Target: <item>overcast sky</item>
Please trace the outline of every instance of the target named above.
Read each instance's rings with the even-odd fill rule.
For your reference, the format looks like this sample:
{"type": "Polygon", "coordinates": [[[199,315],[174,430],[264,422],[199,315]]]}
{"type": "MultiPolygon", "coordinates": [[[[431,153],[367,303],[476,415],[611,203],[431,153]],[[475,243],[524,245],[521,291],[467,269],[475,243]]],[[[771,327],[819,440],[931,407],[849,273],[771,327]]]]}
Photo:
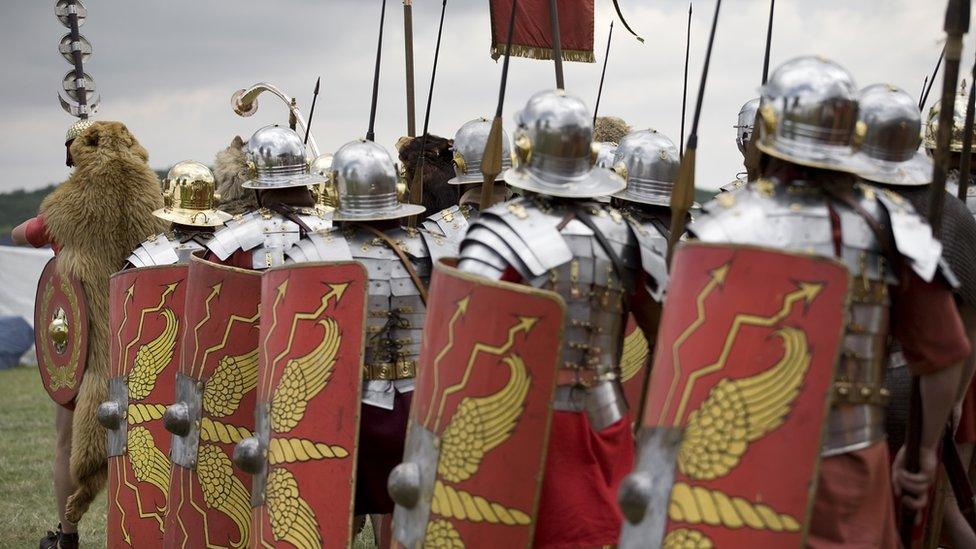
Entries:
{"type": "MultiPolygon", "coordinates": [[[[94,55],[86,68],[95,79],[103,101],[97,118],[124,121],[149,151],[151,166],[162,169],[187,158],[211,164],[215,153],[239,134],[246,138],[263,124],[287,121],[284,105],[265,97],[256,116],[238,118],[229,107],[232,92],[260,81],[272,82],[296,97],[306,115],[316,75],[324,81],[312,131],[323,151],[331,151],[366,132],[380,0],[277,0],[273,2],[242,2],[238,0],[169,0],[162,2],[123,0],[86,0],[90,17],[81,32],[94,44],[94,55]]],[[[945,2],[937,0],[779,0],[772,49],[772,67],[799,54],[821,54],[839,62],[853,73],[859,86],[888,81],[916,95],[940,53],[945,2]]],[[[53,14],[54,0],[1,0],[0,15],[0,191],[37,187],[65,179],[63,134],[72,120],[59,108],[56,94],[68,65],[56,50],[64,30],[53,14]]],[[[641,45],[616,24],[600,113],[621,116],[636,128],[654,127],[678,142],[687,2],[670,0],[619,0],[628,21],[647,41],[641,45]]],[[[733,126],[741,104],[758,94],[769,0],[725,0],[722,10],[701,121],[697,186],[715,188],[730,181],[741,166],[733,126]]],[[[494,113],[501,64],[490,60],[488,0],[450,0],[448,6],[430,124],[432,133],[449,136],[468,119],[494,113]]],[[[376,141],[390,148],[406,132],[402,8],[399,0],[388,0],[376,141]]],[[[414,0],[418,132],[422,123],[441,1],[414,0]]],[[[595,44],[598,64],[567,63],[566,90],[594,105],[613,7],[611,0],[596,0],[595,44]]],[[[514,114],[533,92],[554,86],[552,62],[513,58],[504,119],[510,130],[514,114]]],[[[715,0],[694,1],[689,92],[689,126],[715,0]]],[[[968,47],[964,66],[972,59],[968,47]]]]}

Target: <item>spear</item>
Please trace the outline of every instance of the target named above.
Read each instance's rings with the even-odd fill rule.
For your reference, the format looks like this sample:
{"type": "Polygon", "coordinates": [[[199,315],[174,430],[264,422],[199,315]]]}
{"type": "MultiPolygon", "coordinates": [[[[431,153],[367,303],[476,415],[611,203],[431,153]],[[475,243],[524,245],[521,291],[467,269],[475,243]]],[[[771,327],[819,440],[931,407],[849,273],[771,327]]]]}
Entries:
{"type": "MultiPolygon", "coordinates": [[[[423,170],[425,162],[426,152],[426,145],[428,138],[428,131],[436,73],[442,36],[443,25],[446,8],[447,0],[443,0],[440,18],[434,58],[426,107],[423,131],[421,142],[420,157],[413,175],[413,183],[411,186],[411,202],[414,204],[421,204],[423,197],[423,170]]],[[[416,216],[411,216],[408,220],[408,225],[413,228],[417,221],[416,216]]]]}
{"type": "Polygon", "coordinates": [[[378,88],[381,60],[383,32],[385,17],[386,0],[382,0],[382,5],[376,56],[372,91],[369,124],[365,139],[368,141],[374,141],[374,131],[378,93],[378,88]]]}
{"type": "Polygon", "coordinates": [[[676,183],[673,190],[670,202],[671,212],[671,222],[668,240],[667,260],[669,264],[675,247],[685,230],[687,215],[693,203],[695,188],[695,160],[698,137],[698,129],[714,40],[722,0],[717,0],[706,52],[691,130],[687,142],[687,148],[681,162],[676,183]]]}
{"type": "Polygon", "coordinates": [[[405,52],[406,76],[407,125],[407,133],[408,137],[414,137],[416,133],[415,120],[415,97],[414,74],[413,28],[412,21],[412,0],[403,0],[404,22],[405,52]]]}
{"type": "Polygon", "coordinates": [[[552,33],[553,47],[553,56],[555,64],[556,85],[557,89],[565,89],[564,80],[562,55],[560,34],[558,12],[557,0],[550,0],[550,21],[552,33]]]}
{"type": "Polygon", "coordinates": [[[919,109],[923,110],[929,96],[930,92],[942,63],[946,52],[945,47],[944,47],[937,61],[937,63],[930,78],[927,81],[929,85],[925,88],[919,103],[919,109]]]}
{"type": "Polygon", "coordinates": [[[319,93],[320,89],[320,77],[318,77],[316,83],[313,93],[313,99],[311,104],[309,116],[308,121],[306,125],[306,130],[304,138],[304,144],[308,143],[310,129],[315,110],[315,107],[319,93]]]}
{"type": "Polygon", "coordinates": [[[692,17],[693,7],[693,3],[689,2],[689,6],[687,26],[686,37],[686,51],[684,67],[683,93],[682,100],[682,107],[679,152],[682,159],[684,155],[684,139],[687,90],[690,47],[690,37],[692,17]]]}
{"type": "Polygon", "coordinates": [[[923,86],[922,86],[918,102],[920,110],[922,106],[923,98],[925,95],[929,78],[927,74],[923,80],[923,86]]]}
{"type": "Polygon", "coordinates": [[[593,124],[596,125],[596,122],[604,83],[606,70],[608,62],[613,31],[614,22],[611,21],[609,34],[608,35],[607,46],[598,90],[598,94],[596,99],[593,117],[593,124]]]}
{"type": "MultiPolygon", "coordinates": [[[[935,238],[940,238],[945,194],[946,178],[950,160],[949,149],[951,143],[954,111],[954,101],[963,45],[963,35],[968,31],[970,16],[970,0],[948,0],[944,26],[947,37],[943,52],[945,64],[937,140],[937,144],[930,195],[929,221],[935,238]]],[[[913,376],[909,419],[906,431],[905,466],[908,471],[914,473],[920,470],[920,448],[923,420],[922,401],[918,376],[913,376]]],[[[904,547],[911,547],[916,512],[902,505],[900,512],[899,533],[904,547]]]]}
{"type": "Polygon", "coordinates": [[[481,170],[483,177],[483,182],[479,210],[483,211],[492,205],[494,194],[494,182],[501,171],[503,151],[503,132],[502,119],[507,80],[516,14],[517,0],[513,0],[507,33],[507,37],[498,100],[495,114],[487,141],[481,164],[481,170]]]}
{"type": "Polygon", "coordinates": [[[762,76],[762,85],[766,84],[768,76],[770,58],[772,33],[774,17],[775,0],[770,0],[770,7],[765,48],[764,61],[762,76]]]}
{"type": "Polygon", "coordinates": [[[970,183],[971,160],[972,154],[974,117],[976,117],[976,78],[976,64],[974,64],[972,72],[972,86],[969,92],[963,138],[963,148],[962,148],[958,182],[958,198],[965,202],[968,194],[968,190],[970,183]]]}

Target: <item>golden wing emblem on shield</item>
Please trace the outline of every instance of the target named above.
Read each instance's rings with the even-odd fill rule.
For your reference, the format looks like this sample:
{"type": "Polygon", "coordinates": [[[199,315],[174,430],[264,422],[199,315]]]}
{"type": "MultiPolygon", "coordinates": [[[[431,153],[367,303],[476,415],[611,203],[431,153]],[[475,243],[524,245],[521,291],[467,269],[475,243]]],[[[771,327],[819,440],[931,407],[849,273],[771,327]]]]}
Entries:
{"type": "Polygon", "coordinates": [[[197,470],[200,485],[206,505],[227,515],[234,523],[238,529],[240,539],[238,543],[232,544],[236,547],[248,546],[250,515],[250,495],[244,485],[234,474],[231,460],[220,448],[212,444],[204,444],[199,447],[198,454],[197,470]]]}
{"type": "Polygon", "coordinates": [[[226,417],[236,412],[242,400],[247,393],[254,389],[257,383],[258,353],[256,348],[247,353],[235,356],[228,355],[221,358],[216,368],[206,384],[202,401],[203,408],[214,417],[226,417]]]}
{"type": "Polygon", "coordinates": [[[153,390],[160,372],[169,364],[173,357],[177,339],[179,323],[173,310],[165,307],[160,313],[165,321],[165,326],[162,332],[151,341],[140,346],[135,356],[128,378],[129,398],[135,400],[141,400],[147,397],[153,390]]]}
{"type": "Polygon", "coordinates": [[[271,524],[272,532],[276,541],[285,541],[300,549],[322,547],[323,540],[317,528],[317,522],[314,512],[307,502],[299,496],[299,489],[297,481],[292,473],[284,468],[275,468],[269,472],[266,491],[266,503],[271,524]]]}
{"type": "Polygon", "coordinates": [[[146,482],[150,483],[160,490],[163,494],[167,494],[170,477],[170,462],[167,456],[156,447],[151,433],[144,427],[139,426],[128,431],[127,444],[129,459],[136,478],[139,482],[146,482]]]}
{"type": "Polygon", "coordinates": [[[622,348],[623,349],[620,364],[620,381],[625,382],[631,379],[646,365],[649,353],[649,344],[641,329],[636,329],[625,337],[622,348]]]}
{"type": "Polygon", "coordinates": [[[341,334],[338,324],[334,318],[328,317],[317,322],[324,328],[323,338],[316,348],[306,355],[289,361],[286,366],[271,401],[270,419],[272,430],[281,433],[291,431],[302,420],[308,404],[327,384],[334,368],[341,341],[341,334]]]}

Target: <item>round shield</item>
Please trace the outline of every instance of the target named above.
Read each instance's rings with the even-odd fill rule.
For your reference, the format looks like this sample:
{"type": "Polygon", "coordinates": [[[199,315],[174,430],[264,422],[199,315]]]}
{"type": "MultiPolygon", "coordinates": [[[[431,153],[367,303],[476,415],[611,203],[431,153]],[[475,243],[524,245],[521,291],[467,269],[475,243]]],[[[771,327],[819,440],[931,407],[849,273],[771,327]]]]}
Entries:
{"type": "Polygon", "coordinates": [[[87,10],[81,0],[57,0],[55,7],[55,13],[60,22],[67,28],[71,28],[70,19],[70,14],[73,10],[77,15],[77,26],[80,28],[84,23],[87,17],[87,10]]]}
{"type": "Polygon", "coordinates": [[[85,293],[79,281],[60,276],[57,269],[57,259],[53,258],[46,264],[39,281],[35,301],[34,330],[38,365],[44,387],[54,401],[63,406],[71,408],[86,368],[88,339],[88,314],[85,293]]]}
{"type": "MultiPolygon", "coordinates": [[[[77,48],[73,45],[76,43],[72,38],[70,32],[61,37],[58,50],[67,62],[73,63],[73,51],[77,48]]],[[[91,57],[93,49],[91,42],[83,36],[79,35],[77,49],[81,52],[83,64],[91,57]]]]}

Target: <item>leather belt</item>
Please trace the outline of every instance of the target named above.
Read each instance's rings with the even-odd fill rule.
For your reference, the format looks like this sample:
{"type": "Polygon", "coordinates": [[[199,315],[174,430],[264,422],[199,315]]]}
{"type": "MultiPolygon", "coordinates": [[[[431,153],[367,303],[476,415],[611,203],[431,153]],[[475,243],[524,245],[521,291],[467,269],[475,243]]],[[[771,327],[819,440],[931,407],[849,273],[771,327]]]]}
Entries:
{"type": "Polygon", "coordinates": [[[557,386],[571,386],[592,387],[598,380],[598,375],[596,371],[591,369],[577,368],[561,368],[557,370],[556,381],[557,386]]]}
{"type": "Polygon", "coordinates": [[[416,361],[411,360],[409,361],[399,361],[396,363],[385,362],[381,363],[367,364],[363,365],[363,380],[369,381],[410,379],[416,377],[416,361]]]}

